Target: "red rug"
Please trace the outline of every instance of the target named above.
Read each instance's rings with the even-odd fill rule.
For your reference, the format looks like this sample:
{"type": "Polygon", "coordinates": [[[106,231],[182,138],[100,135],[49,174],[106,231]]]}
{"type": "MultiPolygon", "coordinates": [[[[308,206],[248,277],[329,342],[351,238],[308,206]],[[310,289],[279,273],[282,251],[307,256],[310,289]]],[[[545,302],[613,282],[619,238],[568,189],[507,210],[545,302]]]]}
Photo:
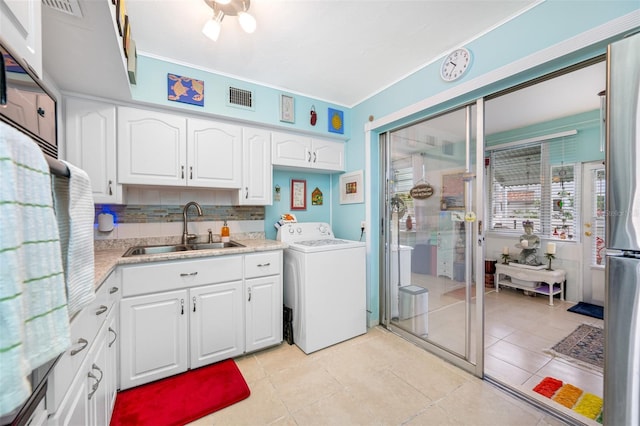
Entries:
{"type": "Polygon", "coordinates": [[[168,425],[183,425],[247,398],[250,394],[249,388],[234,361],[231,359],[193,370],[174,376],[127,390],[118,393],[114,411],[111,422],[111,426],[151,425],[155,426],[168,425]]]}

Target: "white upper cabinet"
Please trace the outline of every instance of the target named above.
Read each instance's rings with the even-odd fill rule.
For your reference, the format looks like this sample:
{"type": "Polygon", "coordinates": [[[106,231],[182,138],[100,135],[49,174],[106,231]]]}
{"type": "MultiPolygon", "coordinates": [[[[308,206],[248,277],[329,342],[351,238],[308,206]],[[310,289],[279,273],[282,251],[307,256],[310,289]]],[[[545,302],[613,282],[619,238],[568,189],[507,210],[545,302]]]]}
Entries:
{"type": "Polygon", "coordinates": [[[187,185],[191,186],[225,188],[240,188],[242,175],[242,128],[235,125],[208,120],[189,118],[188,123],[187,160],[188,168],[187,185]]]}
{"type": "Polygon", "coordinates": [[[182,186],[186,185],[186,130],[187,126],[186,118],[170,114],[125,107],[118,107],[118,182],[128,184],[182,186]]]}
{"type": "Polygon", "coordinates": [[[239,188],[241,183],[241,127],[209,120],[205,120],[158,112],[125,107],[118,107],[118,172],[119,182],[125,184],[184,186],[220,188],[239,188]]]}
{"type": "Polygon", "coordinates": [[[39,78],[42,78],[42,69],[41,10],[42,4],[41,0],[0,0],[0,41],[7,47],[13,51],[17,57],[26,61],[39,78]]]}
{"type": "Polygon", "coordinates": [[[272,137],[272,157],[273,165],[277,167],[310,171],[327,172],[339,172],[344,171],[344,143],[333,141],[317,139],[305,136],[283,133],[273,132],[272,137]]]}
{"type": "Polygon", "coordinates": [[[117,184],[116,145],[116,109],[115,105],[92,100],[73,98],[65,98],[66,132],[66,157],[69,162],[85,170],[88,174],[91,181],[94,203],[123,203],[123,196],[122,185],[117,184]]]}
{"type": "Polygon", "coordinates": [[[235,194],[233,199],[234,205],[272,205],[272,182],[271,143],[271,133],[267,130],[247,127],[243,127],[242,150],[242,184],[240,190],[235,194]]]}

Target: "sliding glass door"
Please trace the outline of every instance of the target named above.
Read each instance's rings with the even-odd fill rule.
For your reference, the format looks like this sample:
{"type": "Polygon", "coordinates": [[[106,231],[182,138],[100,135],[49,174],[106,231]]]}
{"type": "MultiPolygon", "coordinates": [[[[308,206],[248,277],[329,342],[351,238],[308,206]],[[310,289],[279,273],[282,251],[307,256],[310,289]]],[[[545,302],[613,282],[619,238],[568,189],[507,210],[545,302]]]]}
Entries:
{"type": "Polygon", "coordinates": [[[479,376],[482,376],[483,300],[484,275],[482,226],[483,210],[483,175],[484,171],[482,121],[483,103],[479,102],[388,132],[382,139],[386,185],[384,214],[385,238],[384,264],[385,264],[383,321],[385,325],[479,376]]]}

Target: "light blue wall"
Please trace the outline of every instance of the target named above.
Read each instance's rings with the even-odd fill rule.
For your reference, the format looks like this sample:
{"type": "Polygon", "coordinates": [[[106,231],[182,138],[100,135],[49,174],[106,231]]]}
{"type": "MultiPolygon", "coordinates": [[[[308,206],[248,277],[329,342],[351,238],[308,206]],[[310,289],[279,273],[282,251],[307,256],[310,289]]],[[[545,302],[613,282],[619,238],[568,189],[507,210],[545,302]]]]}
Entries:
{"type": "MultiPolygon", "coordinates": [[[[551,0],[543,3],[478,39],[467,44],[473,55],[472,69],[457,83],[445,83],[439,77],[439,62],[433,63],[353,108],[351,116],[352,128],[349,157],[365,158],[365,136],[364,129],[371,115],[378,119],[470,80],[476,78],[610,21],[639,9],[639,3],[635,1],[573,1],[551,0]]],[[[619,37],[601,41],[587,48],[547,64],[464,95],[416,115],[427,116],[474,99],[605,53],[606,45],[619,37]]],[[[367,270],[370,319],[371,324],[379,322],[379,275],[380,253],[378,249],[380,242],[379,230],[374,229],[366,235],[370,243],[367,270]]],[[[373,224],[381,223],[378,208],[382,190],[378,184],[380,166],[378,156],[378,131],[383,131],[411,120],[414,116],[372,131],[371,144],[371,162],[365,166],[372,175],[371,210],[373,224]]],[[[361,206],[355,212],[340,205],[335,205],[334,216],[344,218],[334,228],[337,234],[358,226],[360,218],[365,214],[365,206],[361,206]]]]}
{"type": "Polygon", "coordinates": [[[247,121],[279,128],[283,130],[309,132],[326,137],[348,139],[351,131],[350,120],[350,109],[342,106],[235,79],[210,72],[140,55],[137,64],[137,84],[132,86],[132,100],[203,114],[210,114],[217,117],[247,121]],[[204,93],[205,99],[203,107],[168,100],[167,91],[167,73],[193,78],[204,81],[204,93]],[[228,86],[254,91],[254,109],[252,110],[226,105],[228,86]],[[286,94],[294,97],[295,123],[291,124],[279,121],[279,100],[281,94],[286,94]],[[329,107],[344,111],[344,134],[333,133],[328,131],[327,111],[329,107]],[[316,126],[310,126],[310,109],[314,106],[318,116],[316,126]]]}

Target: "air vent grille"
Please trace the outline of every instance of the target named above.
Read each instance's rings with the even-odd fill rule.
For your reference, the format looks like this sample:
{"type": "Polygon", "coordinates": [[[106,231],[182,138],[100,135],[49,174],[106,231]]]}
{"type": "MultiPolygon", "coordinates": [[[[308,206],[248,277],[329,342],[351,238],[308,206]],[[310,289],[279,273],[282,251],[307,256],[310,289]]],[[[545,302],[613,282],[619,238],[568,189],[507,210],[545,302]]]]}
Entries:
{"type": "Polygon", "coordinates": [[[246,90],[233,87],[229,87],[229,91],[228,102],[229,105],[237,106],[249,109],[253,109],[253,92],[246,90]]]}
{"type": "Polygon", "coordinates": [[[43,4],[61,12],[81,18],[83,17],[79,4],[77,0],[42,0],[43,4]]]}

